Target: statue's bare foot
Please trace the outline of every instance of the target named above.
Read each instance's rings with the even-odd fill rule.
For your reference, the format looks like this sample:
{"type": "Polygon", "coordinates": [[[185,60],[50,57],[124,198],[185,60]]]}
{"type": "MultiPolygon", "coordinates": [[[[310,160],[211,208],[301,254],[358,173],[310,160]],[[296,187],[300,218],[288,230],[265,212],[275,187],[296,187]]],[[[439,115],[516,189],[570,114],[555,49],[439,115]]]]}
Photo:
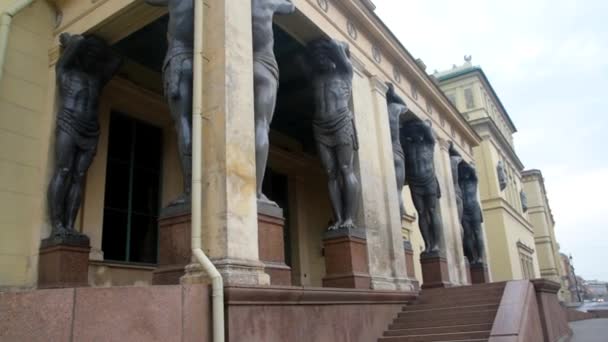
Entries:
{"type": "Polygon", "coordinates": [[[51,235],[54,237],[64,237],[70,234],[69,230],[62,225],[64,224],[58,224],[54,226],[54,227],[51,235]]]}
{"type": "Polygon", "coordinates": [[[355,226],[352,220],[353,219],[348,219],[344,221],[340,226],[341,229],[347,229],[352,230],[350,229],[355,229],[355,226]]]}
{"type": "Polygon", "coordinates": [[[179,206],[184,205],[190,203],[191,198],[191,194],[188,192],[184,192],[186,193],[183,193],[174,200],[170,202],[168,206],[170,207],[173,206],[179,206]]]}
{"type": "Polygon", "coordinates": [[[334,231],[340,229],[341,225],[340,221],[335,223],[329,226],[327,230],[330,231],[334,231]]]}
{"type": "Polygon", "coordinates": [[[435,253],[439,252],[440,249],[439,248],[436,244],[430,251],[430,253],[435,253]]]}
{"type": "Polygon", "coordinates": [[[273,206],[279,207],[277,203],[269,199],[268,198],[267,196],[262,193],[261,193],[258,198],[258,202],[273,206]]]}

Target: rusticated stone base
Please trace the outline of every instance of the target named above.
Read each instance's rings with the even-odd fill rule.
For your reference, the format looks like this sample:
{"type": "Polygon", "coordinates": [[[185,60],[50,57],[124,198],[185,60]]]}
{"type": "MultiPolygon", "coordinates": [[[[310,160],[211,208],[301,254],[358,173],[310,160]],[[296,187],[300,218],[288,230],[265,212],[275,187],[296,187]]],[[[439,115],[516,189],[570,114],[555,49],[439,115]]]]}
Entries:
{"type": "Polygon", "coordinates": [[[471,264],[469,267],[471,278],[471,282],[472,284],[476,284],[489,283],[490,282],[488,270],[487,265],[483,263],[479,263],[475,264],[471,264]]]}
{"type": "Polygon", "coordinates": [[[163,210],[159,219],[159,252],[158,269],[154,271],[152,283],[156,285],[165,285],[180,284],[180,279],[185,273],[185,266],[189,264],[191,260],[191,210],[188,204],[187,205],[168,207],[163,210]]]}
{"type": "Polygon", "coordinates": [[[441,288],[450,287],[449,279],[449,275],[447,267],[447,261],[445,257],[438,255],[422,255],[420,259],[423,276],[423,280],[422,289],[441,288]]]}
{"type": "Polygon", "coordinates": [[[39,254],[38,277],[38,288],[54,288],[83,287],[88,286],[88,269],[90,246],[89,239],[84,235],[78,235],[79,239],[72,239],[73,241],[52,238],[43,240],[41,245],[39,254]]]}
{"type": "Polygon", "coordinates": [[[258,201],[258,234],[259,260],[265,264],[265,271],[270,277],[271,285],[281,285],[288,286],[292,285],[291,268],[285,264],[284,239],[284,225],[285,221],[282,209],[276,206],[258,201]]]}
{"type": "Polygon", "coordinates": [[[323,279],[323,287],[347,288],[366,289],[371,289],[371,282],[367,257],[367,244],[364,230],[350,230],[342,229],[340,230],[327,232],[323,240],[324,248],[326,271],[326,275],[323,279]]]}

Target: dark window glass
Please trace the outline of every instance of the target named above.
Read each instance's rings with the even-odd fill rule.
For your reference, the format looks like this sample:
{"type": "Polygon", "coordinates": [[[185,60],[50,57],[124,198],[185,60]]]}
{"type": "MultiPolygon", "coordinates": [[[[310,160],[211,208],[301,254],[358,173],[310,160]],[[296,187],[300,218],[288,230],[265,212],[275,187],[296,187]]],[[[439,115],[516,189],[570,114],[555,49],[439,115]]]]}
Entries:
{"type": "Polygon", "coordinates": [[[160,189],[162,137],[161,129],[117,113],[112,113],[110,125],[105,194],[102,247],[105,260],[147,263],[157,263],[158,228],[157,223],[159,209],[160,189]]]}

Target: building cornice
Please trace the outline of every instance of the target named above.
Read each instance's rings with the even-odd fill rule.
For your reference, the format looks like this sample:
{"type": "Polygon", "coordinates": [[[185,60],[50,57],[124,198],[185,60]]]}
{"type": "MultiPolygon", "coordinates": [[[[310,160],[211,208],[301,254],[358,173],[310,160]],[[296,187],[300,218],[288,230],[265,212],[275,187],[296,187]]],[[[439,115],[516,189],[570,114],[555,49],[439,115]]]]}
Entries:
{"type": "Polygon", "coordinates": [[[402,44],[394,34],[370,7],[363,0],[346,0],[338,2],[350,12],[356,15],[358,19],[364,22],[370,36],[374,38],[379,48],[382,47],[386,53],[398,61],[395,66],[405,70],[412,79],[413,83],[417,85],[425,85],[419,89],[426,92],[427,98],[432,98],[434,103],[438,105],[442,111],[448,113],[447,118],[467,139],[471,145],[476,146],[480,143],[481,139],[479,135],[470,126],[459,111],[449,100],[440,88],[438,84],[426,72],[416,60],[402,44]]]}
{"type": "Polygon", "coordinates": [[[513,147],[509,143],[500,131],[494,122],[494,121],[486,117],[477,119],[473,120],[469,122],[472,127],[477,131],[478,129],[487,128],[491,135],[493,141],[497,142],[498,147],[502,151],[504,151],[517,167],[518,171],[522,171],[525,167],[517,155],[513,147]]]}

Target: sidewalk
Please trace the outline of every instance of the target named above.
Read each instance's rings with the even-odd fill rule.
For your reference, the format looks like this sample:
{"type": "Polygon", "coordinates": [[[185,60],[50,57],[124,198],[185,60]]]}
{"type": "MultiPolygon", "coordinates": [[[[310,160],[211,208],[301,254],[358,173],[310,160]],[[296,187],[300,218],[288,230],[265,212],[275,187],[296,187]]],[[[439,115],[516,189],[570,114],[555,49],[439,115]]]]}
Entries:
{"type": "Polygon", "coordinates": [[[571,322],[570,325],[573,331],[573,337],[571,342],[604,342],[608,341],[608,319],[591,319],[575,322],[571,322]]]}

